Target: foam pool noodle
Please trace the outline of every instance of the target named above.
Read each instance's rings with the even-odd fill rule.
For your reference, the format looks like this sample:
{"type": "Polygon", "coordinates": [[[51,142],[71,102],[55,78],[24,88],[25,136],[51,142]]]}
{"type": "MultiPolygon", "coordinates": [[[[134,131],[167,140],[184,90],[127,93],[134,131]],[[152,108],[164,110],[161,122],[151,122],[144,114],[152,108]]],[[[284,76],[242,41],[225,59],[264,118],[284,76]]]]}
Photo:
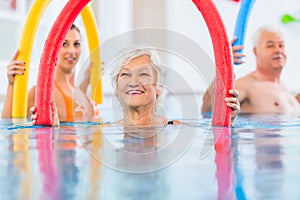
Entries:
{"type": "Polygon", "coordinates": [[[96,20],[93,14],[93,12],[90,5],[88,5],[82,10],[81,15],[84,20],[83,21],[88,38],[88,44],[90,55],[90,62],[92,63],[92,67],[90,73],[90,82],[92,95],[91,95],[94,100],[97,104],[101,104],[102,102],[102,78],[101,80],[102,72],[101,64],[100,47],[100,43],[98,35],[98,30],[96,20]]]}
{"type": "Polygon", "coordinates": [[[53,102],[53,96],[54,82],[55,72],[57,64],[57,58],[63,42],[65,37],[71,26],[74,21],[83,8],[91,1],[89,0],[69,0],[62,10],[57,18],[54,23],[52,27],[45,43],[41,58],[38,72],[38,76],[36,90],[35,103],[37,117],[36,124],[39,125],[52,125],[52,111],[51,107],[53,102]]]}
{"type": "Polygon", "coordinates": [[[215,59],[216,69],[215,89],[214,102],[214,106],[212,120],[212,126],[222,126],[226,127],[230,126],[231,122],[231,108],[227,107],[224,100],[225,97],[230,96],[228,90],[233,88],[234,79],[233,68],[233,60],[231,50],[231,45],[228,39],[224,24],[220,15],[215,5],[212,0],[193,0],[193,2],[201,13],[204,19],[209,30],[213,45],[215,59]]]}
{"type": "MultiPolygon", "coordinates": [[[[248,20],[253,6],[255,2],[255,0],[242,0],[241,3],[240,9],[238,15],[235,26],[234,35],[235,36],[237,37],[233,44],[233,46],[242,45],[243,47],[244,43],[244,40],[247,28],[248,20]]],[[[237,52],[241,53],[243,52],[242,48],[241,50],[237,50],[237,52]]],[[[235,63],[234,64],[238,65],[241,63],[235,63]]]]}
{"type": "Polygon", "coordinates": [[[26,70],[23,76],[15,76],[13,89],[12,112],[12,118],[24,118],[27,116],[28,94],[27,87],[28,89],[28,81],[29,69],[32,51],[34,40],[37,30],[41,17],[51,0],[35,0],[30,9],[26,18],[21,37],[18,48],[19,53],[17,59],[26,62],[25,66],[26,70]]]}
{"type": "Polygon", "coordinates": [[[283,24],[287,24],[291,22],[300,22],[300,19],[298,19],[295,17],[289,14],[286,14],[281,17],[281,21],[283,24]]]}

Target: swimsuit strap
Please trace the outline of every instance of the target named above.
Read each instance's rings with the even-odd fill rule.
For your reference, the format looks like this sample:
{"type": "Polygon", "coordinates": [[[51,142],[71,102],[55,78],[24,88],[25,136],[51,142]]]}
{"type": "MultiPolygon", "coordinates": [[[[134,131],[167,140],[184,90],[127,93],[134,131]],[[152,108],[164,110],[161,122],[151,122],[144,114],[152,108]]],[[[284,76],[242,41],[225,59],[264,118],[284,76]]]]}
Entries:
{"type": "Polygon", "coordinates": [[[167,124],[169,125],[173,125],[174,124],[174,120],[170,121],[169,120],[167,124]]]}
{"type": "Polygon", "coordinates": [[[66,108],[66,120],[64,121],[70,122],[74,121],[73,106],[73,98],[66,95],[65,94],[62,89],[59,85],[59,84],[56,83],[56,81],[54,81],[55,86],[56,86],[62,95],[64,99],[66,108]]]}

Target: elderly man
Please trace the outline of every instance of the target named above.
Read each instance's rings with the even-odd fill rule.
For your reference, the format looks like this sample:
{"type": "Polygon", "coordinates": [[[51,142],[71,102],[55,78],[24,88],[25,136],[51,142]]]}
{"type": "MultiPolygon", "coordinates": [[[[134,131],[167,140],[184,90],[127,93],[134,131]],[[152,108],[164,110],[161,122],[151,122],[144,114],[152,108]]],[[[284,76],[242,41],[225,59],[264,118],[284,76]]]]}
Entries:
{"type": "MultiPolygon", "coordinates": [[[[278,114],[283,115],[298,116],[300,112],[300,107],[295,97],[289,92],[280,79],[281,73],[286,63],[286,54],[283,33],[276,29],[270,26],[264,26],[259,28],[254,35],[253,41],[254,45],[253,51],[256,58],[256,70],[245,76],[235,81],[235,87],[240,93],[239,97],[241,112],[247,114],[278,114]]],[[[212,107],[209,90],[207,90],[203,99],[202,112],[207,112],[211,111],[212,107]]]]}

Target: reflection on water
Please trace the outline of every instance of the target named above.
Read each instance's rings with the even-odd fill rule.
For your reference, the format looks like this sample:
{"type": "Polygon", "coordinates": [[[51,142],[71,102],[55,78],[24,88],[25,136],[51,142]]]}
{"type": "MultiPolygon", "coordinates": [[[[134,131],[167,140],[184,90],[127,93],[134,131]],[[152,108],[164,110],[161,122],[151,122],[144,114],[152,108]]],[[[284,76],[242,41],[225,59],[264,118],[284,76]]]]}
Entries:
{"type": "Polygon", "coordinates": [[[272,131],[266,132],[260,133],[262,132],[256,130],[257,134],[261,134],[261,138],[256,138],[255,142],[254,142],[256,150],[256,163],[255,178],[256,176],[255,186],[259,192],[257,193],[256,197],[260,199],[273,199],[278,198],[283,199],[284,197],[281,189],[283,185],[284,178],[284,168],[282,158],[284,153],[281,144],[281,135],[285,133],[280,133],[281,129],[273,129],[272,131]],[[276,132],[273,135],[272,132],[276,132]],[[269,191],[266,194],[265,191],[269,191]]]}
{"type": "Polygon", "coordinates": [[[36,138],[36,145],[38,156],[39,170],[41,174],[42,179],[43,193],[43,198],[47,199],[46,196],[49,199],[58,199],[59,195],[58,189],[59,187],[59,179],[58,181],[59,175],[57,169],[55,165],[55,150],[52,140],[53,142],[54,137],[53,133],[52,128],[40,128],[42,129],[37,129],[35,130],[36,138]]]}
{"type": "Polygon", "coordinates": [[[12,124],[11,122],[2,120],[0,128],[0,187],[1,199],[152,199],[300,199],[300,193],[297,186],[300,180],[299,170],[300,158],[300,119],[290,119],[275,117],[239,116],[235,128],[209,128],[210,119],[203,119],[202,123],[176,126],[141,128],[133,128],[86,123],[72,124],[62,124],[60,128],[46,127],[32,127],[27,123],[12,124]]]}
{"type": "MultiPolygon", "coordinates": [[[[141,173],[154,171],[165,167],[171,164],[182,156],[192,143],[197,132],[196,128],[181,130],[180,126],[168,127],[130,127],[111,126],[103,128],[105,135],[103,142],[103,148],[98,152],[94,152],[93,156],[105,165],[116,170],[133,173],[141,173]]],[[[83,128],[78,127],[78,132],[81,133],[85,132],[83,128]]],[[[83,136],[82,138],[83,142],[86,143],[83,136]]],[[[90,150],[88,146],[86,150],[90,150]]]]}
{"type": "Polygon", "coordinates": [[[233,162],[233,155],[231,145],[231,128],[213,128],[214,140],[214,146],[216,154],[215,157],[216,171],[216,175],[218,183],[218,199],[235,199],[235,195],[233,185],[234,187],[235,177],[233,167],[234,163],[233,162]]]}

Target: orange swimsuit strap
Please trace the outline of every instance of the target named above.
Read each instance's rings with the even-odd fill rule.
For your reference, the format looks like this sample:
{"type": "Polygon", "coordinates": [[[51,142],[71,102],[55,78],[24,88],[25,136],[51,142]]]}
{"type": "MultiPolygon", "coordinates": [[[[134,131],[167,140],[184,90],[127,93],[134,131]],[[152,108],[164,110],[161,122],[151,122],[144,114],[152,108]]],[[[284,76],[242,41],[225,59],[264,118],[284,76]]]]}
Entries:
{"type": "Polygon", "coordinates": [[[73,104],[73,98],[66,95],[65,94],[62,89],[56,82],[57,81],[54,81],[55,85],[58,89],[62,95],[64,99],[66,108],[66,120],[64,120],[68,122],[72,122],[74,121],[73,104]]]}

